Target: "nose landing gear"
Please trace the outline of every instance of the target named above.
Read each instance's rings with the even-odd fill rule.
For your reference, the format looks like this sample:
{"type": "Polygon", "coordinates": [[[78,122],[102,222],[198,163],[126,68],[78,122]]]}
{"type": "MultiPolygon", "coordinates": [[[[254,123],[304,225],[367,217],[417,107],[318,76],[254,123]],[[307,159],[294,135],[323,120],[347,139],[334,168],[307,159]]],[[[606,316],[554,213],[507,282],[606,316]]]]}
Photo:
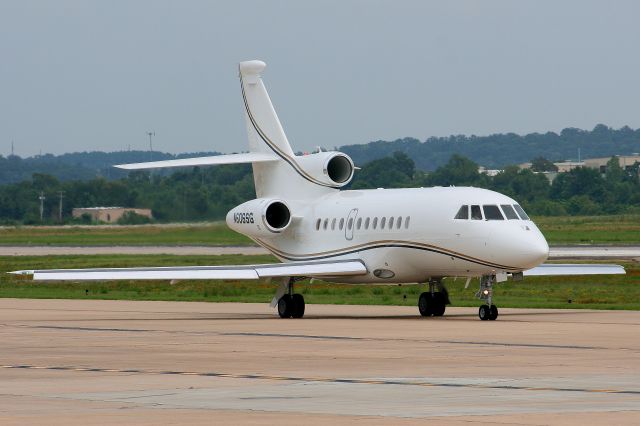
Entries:
{"type": "Polygon", "coordinates": [[[418,303],[419,312],[423,316],[443,316],[446,309],[446,305],[450,303],[447,290],[442,283],[442,279],[433,279],[428,282],[430,291],[421,293],[418,303]]]}
{"type": "Polygon", "coordinates": [[[496,320],[499,314],[497,306],[492,303],[493,291],[493,287],[496,277],[493,275],[486,275],[481,277],[479,290],[476,294],[476,297],[481,300],[487,302],[480,306],[478,315],[480,319],[484,321],[489,320],[496,320]]]}

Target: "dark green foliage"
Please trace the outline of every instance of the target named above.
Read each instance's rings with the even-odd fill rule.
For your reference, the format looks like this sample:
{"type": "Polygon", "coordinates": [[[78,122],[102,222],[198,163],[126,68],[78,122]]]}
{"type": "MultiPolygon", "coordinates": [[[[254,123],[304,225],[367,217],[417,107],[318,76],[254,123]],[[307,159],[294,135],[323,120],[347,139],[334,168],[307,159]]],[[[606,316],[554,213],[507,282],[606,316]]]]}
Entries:
{"type": "MultiPolygon", "coordinates": [[[[45,195],[44,208],[44,223],[57,223],[59,203],[58,192],[63,190],[63,222],[71,222],[71,210],[75,207],[115,206],[126,207],[151,208],[155,219],[162,222],[175,221],[221,219],[234,206],[255,197],[251,168],[247,165],[231,165],[200,169],[196,168],[163,176],[141,172],[133,172],[128,177],[111,181],[101,178],[84,181],[61,181],[49,175],[34,174],[32,179],[18,183],[0,186],[0,223],[40,224],[39,197],[40,191],[45,195]]],[[[144,223],[142,219],[131,216],[123,219],[126,224],[144,223]]],[[[82,218],[74,221],[81,224],[85,222],[82,218]]]]}
{"type": "Polygon", "coordinates": [[[558,167],[551,161],[543,157],[540,156],[533,159],[531,163],[532,163],[531,168],[534,172],[553,172],[558,171],[558,167]]]}
{"type": "Polygon", "coordinates": [[[151,219],[145,216],[137,214],[133,211],[126,211],[123,215],[117,222],[120,225],[136,225],[147,224],[151,222],[151,219]]]}
{"type": "Polygon", "coordinates": [[[378,141],[367,144],[341,146],[339,150],[351,156],[358,166],[376,159],[386,157],[397,151],[402,152],[415,161],[416,169],[432,171],[446,163],[453,154],[458,154],[489,168],[502,168],[508,165],[524,163],[541,156],[552,161],[577,158],[580,149],[582,158],[592,158],[616,155],[628,155],[640,151],[640,129],[632,129],[626,126],[616,130],[600,124],[591,131],[567,127],[558,134],[553,132],[519,135],[512,133],[477,136],[454,135],[446,137],[432,137],[423,142],[414,138],[406,138],[393,141],[378,141]]]}

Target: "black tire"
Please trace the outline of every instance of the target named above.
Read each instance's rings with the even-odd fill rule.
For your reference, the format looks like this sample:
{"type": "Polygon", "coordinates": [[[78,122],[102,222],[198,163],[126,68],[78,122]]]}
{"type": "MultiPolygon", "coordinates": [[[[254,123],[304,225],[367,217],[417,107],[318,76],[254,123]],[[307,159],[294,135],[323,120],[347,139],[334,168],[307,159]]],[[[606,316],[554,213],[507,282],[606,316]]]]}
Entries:
{"type": "Polygon", "coordinates": [[[485,304],[486,305],[481,305],[479,309],[479,318],[484,321],[489,320],[490,314],[490,308],[489,306],[485,304]]]}
{"type": "Polygon", "coordinates": [[[419,311],[422,316],[433,316],[433,303],[430,291],[421,293],[419,298],[418,305],[419,311]]]}
{"type": "Polygon", "coordinates": [[[292,299],[292,303],[291,318],[301,318],[304,316],[305,308],[305,304],[304,297],[300,294],[293,294],[292,299]]]}
{"type": "Polygon", "coordinates": [[[436,292],[433,295],[432,303],[433,302],[432,312],[433,316],[437,316],[439,317],[444,315],[446,308],[447,301],[447,297],[444,293],[440,292],[436,292]]]}
{"type": "Polygon", "coordinates": [[[490,307],[489,320],[496,320],[498,317],[498,309],[495,305],[491,305],[490,307]]]}
{"type": "Polygon", "coordinates": [[[286,294],[280,298],[278,302],[278,313],[281,318],[290,318],[292,315],[292,310],[293,304],[291,296],[288,294],[286,294]]]}

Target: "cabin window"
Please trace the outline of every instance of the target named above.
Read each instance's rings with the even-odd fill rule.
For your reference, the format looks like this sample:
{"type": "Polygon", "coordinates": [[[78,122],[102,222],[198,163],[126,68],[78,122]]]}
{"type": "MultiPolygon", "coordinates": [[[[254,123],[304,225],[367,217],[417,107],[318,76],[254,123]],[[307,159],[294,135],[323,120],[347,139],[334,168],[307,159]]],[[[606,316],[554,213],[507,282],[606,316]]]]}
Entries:
{"type": "Polygon", "coordinates": [[[336,222],[336,218],[333,218],[331,224],[331,230],[335,230],[336,222]]]}
{"type": "Polygon", "coordinates": [[[370,219],[368,216],[365,220],[365,222],[364,226],[367,231],[369,229],[370,219]]]}
{"type": "Polygon", "coordinates": [[[410,218],[408,215],[405,220],[405,229],[408,229],[410,220],[410,218]]]}
{"type": "Polygon", "coordinates": [[[329,221],[328,219],[325,219],[323,223],[323,229],[326,230],[327,230],[329,221]]]}
{"type": "Polygon", "coordinates": [[[343,230],[344,226],[344,218],[341,218],[339,224],[339,230],[343,230]]]}
{"type": "Polygon", "coordinates": [[[501,205],[501,207],[505,215],[508,220],[518,220],[519,218],[515,211],[511,205],[501,205]]]}
{"type": "Polygon", "coordinates": [[[359,231],[361,228],[362,222],[362,218],[358,218],[357,221],[357,222],[356,226],[359,231]]]}
{"type": "Polygon", "coordinates": [[[471,219],[476,220],[481,220],[483,219],[481,209],[479,205],[472,205],[471,208],[471,219]]]}
{"type": "Polygon", "coordinates": [[[396,228],[399,229],[401,228],[402,221],[402,217],[399,217],[397,221],[396,228]]]}
{"type": "Polygon", "coordinates": [[[513,206],[517,212],[521,219],[526,220],[530,220],[530,219],[521,206],[516,204],[516,205],[513,206]]]}
{"type": "Polygon", "coordinates": [[[316,224],[316,230],[319,230],[320,229],[321,219],[319,219],[321,218],[317,219],[316,224]]]}
{"type": "Polygon", "coordinates": [[[378,218],[376,217],[373,219],[372,228],[375,230],[377,228],[378,218]]]}
{"type": "Polygon", "coordinates": [[[468,205],[463,205],[456,214],[455,219],[469,219],[468,205]]]}
{"type": "Polygon", "coordinates": [[[353,218],[349,218],[348,221],[348,226],[347,224],[348,230],[352,230],[353,228],[353,218]]]}
{"type": "Polygon", "coordinates": [[[394,217],[390,217],[389,222],[388,229],[393,229],[394,219],[394,217]]]}
{"type": "Polygon", "coordinates": [[[483,207],[485,219],[488,220],[504,220],[504,217],[503,217],[501,212],[497,205],[484,205],[483,207]]]}
{"type": "Polygon", "coordinates": [[[386,217],[382,217],[380,223],[380,229],[384,229],[386,222],[386,217]]]}

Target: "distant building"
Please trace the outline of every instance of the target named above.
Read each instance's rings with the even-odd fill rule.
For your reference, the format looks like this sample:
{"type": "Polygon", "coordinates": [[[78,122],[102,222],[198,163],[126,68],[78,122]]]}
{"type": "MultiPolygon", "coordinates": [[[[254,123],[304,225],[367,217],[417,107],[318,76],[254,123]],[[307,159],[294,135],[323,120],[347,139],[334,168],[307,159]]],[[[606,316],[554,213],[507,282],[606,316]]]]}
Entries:
{"type": "MultiPolygon", "coordinates": [[[[584,162],[585,167],[597,169],[602,173],[606,173],[606,166],[608,162],[612,157],[604,157],[600,158],[585,159],[584,162]]],[[[617,156],[618,162],[621,168],[628,171],[633,167],[636,162],[640,163],[640,154],[632,154],[634,155],[622,156],[617,156]]]]}
{"type": "MultiPolygon", "coordinates": [[[[558,162],[552,163],[558,168],[558,172],[543,172],[551,182],[554,180],[558,173],[565,173],[579,167],[584,167],[593,169],[597,169],[600,173],[605,174],[607,164],[611,159],[613,157],[602,157],[600,158],[595,158],[585,159],[579,162],[573,161],[558,162]]],[[[618,160],[620,167],[627,171],[631,170],[635,163],[640,163],[640,154],[635,154],[631,155],[627,155],[615,156],[618,160]]],[[[530,162],[519,164],[519,169],[531,169],[532,164],[530,162]]]]}
{"type": "Polygon", "coordinates": [[[132,212],[138,215],[147,217],[152,220],[152,213],[150,209],[127,208],[121,207],[89,207],[87,208],[73,208],[72,215],[75,218],[79,218],[86,214],[92,217],[92,221],[96,222],[115,223],[127,212],[132,212]]]}
{"type": "Polygon", "coordinates": [[[478,168],[478,172],[481,174],[485,174],[491,177],[493,177],[497,175],[502,172],[503,172],[503,170],[493,169],[486,169],[485,167],[481,166],[478,168]]]}

